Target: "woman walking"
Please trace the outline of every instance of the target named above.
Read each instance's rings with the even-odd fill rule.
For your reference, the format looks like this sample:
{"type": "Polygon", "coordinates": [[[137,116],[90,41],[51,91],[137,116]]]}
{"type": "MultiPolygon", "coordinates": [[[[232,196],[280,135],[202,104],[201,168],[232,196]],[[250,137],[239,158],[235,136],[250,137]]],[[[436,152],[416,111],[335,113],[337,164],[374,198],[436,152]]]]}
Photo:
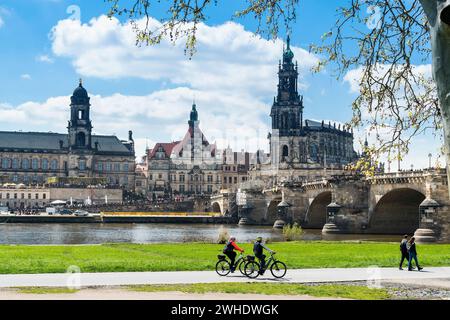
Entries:
{"type": "Polygon", "coordinates": [[[415,238],[413,237],[412,236],[408,244],[408,251],[409,255],[408,266],[408,271],[412,271],[412,261],[414,258],[415,262],[415,263],[419,271],[423,269],[424,268],[420,267],[417,257],[417,253],[416,249],[415,238]]]}

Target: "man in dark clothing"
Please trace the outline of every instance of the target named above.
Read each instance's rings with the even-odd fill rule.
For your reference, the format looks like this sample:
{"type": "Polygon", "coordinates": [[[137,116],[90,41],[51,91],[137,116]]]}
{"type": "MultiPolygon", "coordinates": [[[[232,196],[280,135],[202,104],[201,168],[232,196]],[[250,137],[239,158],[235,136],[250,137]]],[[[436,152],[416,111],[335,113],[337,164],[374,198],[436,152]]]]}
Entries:
{"type": "Polygon", "coordinates": [[[409,255],[408,266],[408,271],[412,271],[412,261],[414,258],[415,262],[419,272],[421,270],[424,269],[419,265],[417,257],[417,253],[416,248],[415,239],[413,236],[408,243],[408,251],[409,255]]]}
{"type": "Polygon", "coordinates": [[[401,258],[399,268],[399,270],[403,270],[402,266],[405,259],[406,259],[407,262],[409,262],[409,255],[407,245],[408,247],[408,235],[405,235],[400,244],[401,258]]]}
{"type": "Polygon", "coordinates": [[[262,274],[264,273],[265,265],[265,260],[266,256],[263,253],[263,249],[265,249],[270,252],[272,253],[276,253],[270,249],[263,244],[262,241],[262,237],[258,237],[255,242],[254,245],[253,250],[255,257],[259,259],[260,263],[260,274],[262,274]]]}
{"type": "Polygon", "coordinates": [[[235,266],[235,259],[237,254],[234,252],[234,248],[235,249],[241,252],[244,252],[244,250],[239,247],[236,243],[236,238],[234,237],[230,237],[229,241],[228,241],[223,250],[223,253],[230,259],[231,263],[231,272],[234,272],[236,267],[235,266]]]}

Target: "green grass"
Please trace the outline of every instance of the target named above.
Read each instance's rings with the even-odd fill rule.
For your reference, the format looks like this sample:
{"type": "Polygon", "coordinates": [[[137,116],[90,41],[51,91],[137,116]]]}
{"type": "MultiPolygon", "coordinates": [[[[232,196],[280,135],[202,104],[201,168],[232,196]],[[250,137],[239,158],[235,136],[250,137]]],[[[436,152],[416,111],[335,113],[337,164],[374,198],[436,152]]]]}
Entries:
{"type": "MultiPolygon", "coordinates": [[[[81,246],[72,246],[68,245],[50,246],[0,245],[0,274],[47,273],[57,273],[66,272],[68,267],[74,265],[79,267],[82,272],[158,271],[174,271],[213,270],[217,259],[217,254],[221,253],[222,245],[195,243],[185,244],[112,244],[81,246]]],[[[286,242],[269,244],[269,247],[278,252],[277,258],[285,262],[290,269],[297,268],[361,267],[375,266],[386,267],[396,267],[399,261],[399,249],[397,243],[349,242],[286,242]]],[[[434,266],[450,266],[450,245],[438,244],[418,245],[419,262],[425,267],[434,266]]],[[[251,253],[251,244],[242,244],[247,253],[251,253]]]]}
{"type": "Polygon", "coordinates": [[[57,288],[49,287],[20,287],[16,288],[13,288],[18,292],[24,294],[72,294],[78,292],[79,290],[72,289],[61,287],[55,287],[57,288]]]}
{"type": "Polygon", "coordinates": [[[156,285],[134,286],[128,287],[128,290],[142,292],[169,292],[198,293],[202,294],[207,293],[227,293],[276,295],[305,295],[317,297],[338,298],[343,298],[363,300],[384,300],[392,298],[386,289],[372,289],[364,286],[348,285],[319,285],[311,286],[299,284],[282,284],[260,283],[222,283],[218,284],[195,284],[173,285],[156,285]]]}

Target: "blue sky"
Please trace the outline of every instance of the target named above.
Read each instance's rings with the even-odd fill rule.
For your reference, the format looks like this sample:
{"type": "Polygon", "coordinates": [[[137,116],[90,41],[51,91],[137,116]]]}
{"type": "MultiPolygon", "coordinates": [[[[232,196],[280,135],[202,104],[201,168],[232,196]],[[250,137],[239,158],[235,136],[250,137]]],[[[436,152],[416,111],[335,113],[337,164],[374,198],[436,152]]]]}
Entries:
{"type": "MultiPolygon", "coordinates": [[[[255,30],[255,22],[251,19],[234,20],[232,24],[227,23],[237,7],[229,6],[239,1],[227,1],[227,6],[214,7],[209,13],[210,19],[204,29],[198,52],[190,62],[182,53],[182,47],[165,44],[158,48],[131,48],[132,36],[127,34],[126,21],[110,21],[100,16],[108,10],[108,4],[103,1],[73,0],[2,0],[0,6],[0,130],[47,131],[63,132],[67,123],[69,98],[81,76],[93,100],[93,116],[94,131],[100,134],[115,134],[126,139],[128,129],[133,130],[138,147],[138,156],[142,155],[145,144],[180,139],[184,134],[193,97],[197,101],[202,129],[212,141],[216,140],[221,147],[228,144],[237,149],[246,148],[253,151],[257,147],[267,148],[265,141],[270,122],[269,116],[272,98],[276,93],[277,61],[281,56],[282,41],[251,40],[248,33],[255,30]],[[79,7],[81,21],[74,21],[68,8],[74,5],[79,7]]],[[[292,28],[291,40],[297,60],[302,67],[302,93],[305,97],[305,118],[333,120],[344,123],[351,118],[351,103],[355,96],[347,82],[335,79],[328,71],[312,75],[309,70],[316,58],[306,51],[311,43],[318,43],[322,34],[328,31],[335,21],[335,9],[343,1],[331,0],[303,0],[300,5],[297,21],[292,28]]],[[[416,161],[416,167],[427,165],[428,161],[425,155],[429,153],[437,154],[436,143],[429,143],[430,137],[424,136],[405,163],[416,161]]],[[[156,7],[151,16],[158,18],[162,14],[156,7]]],[[[359,142],[355,140],[355,147],[359,149],[359,142]]]]}

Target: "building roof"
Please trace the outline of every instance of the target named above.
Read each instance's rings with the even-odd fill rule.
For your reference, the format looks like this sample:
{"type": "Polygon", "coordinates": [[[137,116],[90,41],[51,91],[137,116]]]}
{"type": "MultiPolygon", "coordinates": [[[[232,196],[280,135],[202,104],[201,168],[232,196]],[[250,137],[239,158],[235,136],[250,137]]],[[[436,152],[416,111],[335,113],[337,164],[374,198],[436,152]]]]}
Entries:
{"type": "MultiPolygon", "coordinates": [[[[0,149],[28,150],[53,151],[60,151],[68,148],[68,134],[33,132],[0,132],[0,149]]],[[[111,153],[121,153],[132,154],[132,152],[115,136],[92,135],[92,146],[94,149],[97,142],[98,152],[111,153]]]]}
{"type": "Polygon", "coordinates": [[[175,141],[177,142],[165,143],[156,143],[156,144],[154,148],[149,150],[149,154],[148,157],[150,159],[154,158],[155,155],[160,146],[161,147],[162,147],[165,153],[167,158],[170,158],[173,148],[181,142],[179,141],[175,141]]]}

